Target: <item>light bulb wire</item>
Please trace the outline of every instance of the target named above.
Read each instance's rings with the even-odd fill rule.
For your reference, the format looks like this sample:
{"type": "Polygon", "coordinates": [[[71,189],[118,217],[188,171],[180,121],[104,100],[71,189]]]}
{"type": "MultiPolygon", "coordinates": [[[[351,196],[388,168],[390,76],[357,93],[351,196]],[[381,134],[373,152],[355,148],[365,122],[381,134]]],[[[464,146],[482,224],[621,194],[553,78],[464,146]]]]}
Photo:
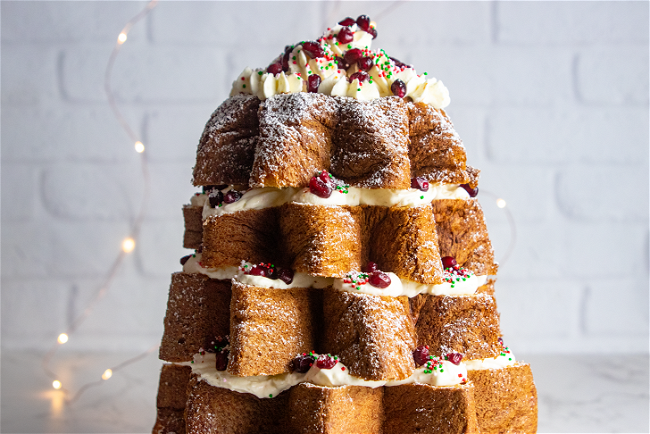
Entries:
{"type": "MultiPolygon", "coordinates": [[[[81,313],[74,319],[65,332],[69,336],[76,331],[92,312],[100,300],[105,296],[112,284],[127,255],[121,248],[119,253],[113,262],[104,280],[97,291],[81,313]]],[[[120,125],[133,142],[141,141],[119,109],[111,85],[111,76],[115,61],[123,44],[118,41],[115,44],[108,61],[105,73],[104,87],[109,104],[120,125]]],[[[143,193],[139,210],[132,222],[130,233],[130,237],[137,242],[146,213],[151,189],[150,176],[147,153],[139,153],[143,182],[143,193]]],[[[127,35],[135,24],[147,16],[156,5],[159,0],[152,0],[147,3],[146,7],[136,15],[125,25],[121,33],[127,35]]],[[[59,377],[50,367],[50,363],[61,345],[57,341],[43,357],[42,367],[47,376],[55,380],[59,377]]],[[[120,369],[145,357],[158,347],[158,343],[144,352],[112,368],[113,372],[120,369]]],[[[82,385],[71,398],[66,398],[66,402],[70,403],[77,399],[86,389],[100,384],[105,380],[99,380],[82,385]]],[[[67,396],[70,391],[62,386],[59,390],[63,391],[67,396]]]]}

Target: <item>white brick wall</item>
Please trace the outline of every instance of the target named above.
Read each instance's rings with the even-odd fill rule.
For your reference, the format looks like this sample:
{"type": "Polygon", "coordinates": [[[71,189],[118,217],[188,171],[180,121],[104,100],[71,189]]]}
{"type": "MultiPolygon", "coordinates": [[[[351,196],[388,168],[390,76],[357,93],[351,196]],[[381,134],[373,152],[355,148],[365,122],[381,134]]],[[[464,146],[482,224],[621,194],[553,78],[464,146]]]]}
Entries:
{"type": "MultiPolygon", "coordinates": [[[[487,192],[506,198],[517,224],[517,242],[511,257],[502,265],[497,290],[504,336],[516,352],[648,352],[648,2],[387,2],[284,3],[163,2],[130,32],[113,69],[113,85],[120,109],[146,145],[153,189],[137,249],[129,256],[109,292],[69,344],[79,349],[145,349],[160,338],[170,273],[179,269],[183,226],[180,209],[194,191],[190,184],[195,148],[206,119],[229,92],[230,83],[245,66],[263,66],[282,51],[284,45],[318,36],[326,24],[365,12],[379,22],[378,47],[444,81],[452,93],[449,113],[466,144],[469,163],[482,169],[481,197],[498,258],[504,255],[510,241],[510,226],[487,192]]],[[[118,33],[146,2],[2,2],[2,131],[2,345],[8,348],[42,348],[53,341],[98,289],[139,208],[143,190],[138,155],[109,108],[103,91],[104,70],[118,33]]]]}

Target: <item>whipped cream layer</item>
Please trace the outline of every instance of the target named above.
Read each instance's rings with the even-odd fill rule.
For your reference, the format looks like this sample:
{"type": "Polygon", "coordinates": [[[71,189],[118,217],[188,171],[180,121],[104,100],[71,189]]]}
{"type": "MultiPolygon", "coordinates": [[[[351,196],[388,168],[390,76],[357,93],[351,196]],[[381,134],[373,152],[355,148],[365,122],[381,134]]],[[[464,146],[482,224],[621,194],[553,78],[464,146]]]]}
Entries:
{"type": "Polygon", "coordinates": [[[444,282],[440,284],[426,284],[404,280],[403,282],[396,274],[389,272],[385,273],[390,277],[390,285],[385,288],[379,288],[374,286],[367,282],[366,273],[352,272],[345,278],[340,278],[334,279],[333,288],[342,291],[362,294],[392,296],[407,296],[411,298],[421,294],[444,295],[451,296],[474,295],[479,287],[485,284],[487,276],[477,276],[473,274],[467,278],[452,282],[444,282]]]}
{"type": "MultiPolygon", "coordinates": [[[[405,207],[416,207],[430,204],[433,200],[448,199],[468,200],[470,196],[465,189],[456,184],[430,184],[429,189],[425,192],[415,189],[398,190],[394,189],[371,189],[351,187],[347,187],[347,193],[337,190],[333,190],[329,198],[323,198],[311,193],[308,188],[297,189],[292,187],[280,188],[267,187],[255,188],[245,191],[240,199],[235,202],[228,204],[223,203],[214,208],[210,204],[206,194],[195,194],[190,201],[193,206],[203,206],[203,219],[213,215],[219,216],[224,214],[247,210],[274,207],[290,202],[327,206],[346,205],[350,206],[369,205],[390,207],[394,206],[405,207]]],[[[225,194],[232,189],[232,185],[220,191],[225,194]]]]}
{"type": "Polygon", "coordinates": [[[404,97],[409,97],[412,101],[429,104],[436,108],[446,108],[450,102],[449,91],[441,81],[429,76],[428,73],[418,74],[414,68],[393,59],[383,50],[372,51],[373,34],[361,29],[356,23],[349,26],[336,25],[325,32],[322,37],[312,43],[318,45],[322,51],[320,54],[309,53],[304,48],[304,41],[289,48],[290,52],[281,55],[271,63],[282,65],[285,56],[287,61],[283,71],[271,74],[266,68],[253,69],[246,67],[233,83],[230,95],[245,94],[255,95],[263,101],[275,95],[308,91],[308,78],[315,74],[321,79],[316,92],[333,96],[345,96],[364,101],[395,95],[391,87],[395,81],[399,80],[404,83],[405,91],[404,97]],[[353,78],[352,75],[360,71],[356,60],[345,69],[342,63],[345,53],[353,49],[361,50],[361,56],[371,59],[366,79],[353,78]],[[352,40],[346,43],[339,43],[338,36],[341,31],[349,32],[352,36],[352,40]]]}
{"type": "Polygon", "coordinates": [[[291,288],[325,288],[333,284],[334,279],[330,278],[315,276],[300,272],[294,274],[292,282],[288,284],[279,279],[272,279],[262,276],[246,274],[242,269],[246,267],[251,267],[254,265],[247,262],[243,262],[239,269],[235,279],[242,283],[252,286],[263,288],[288,289],[291,288]]]}
{"type": "Polygon", "coordinates": [[[202,253],[195,253],[189,257],[183,266],[183,272],[191,274],[203,274],[213,279],[222,280],[230,280],[239,273],[239,268],[234,266],[216,269],[210,268],[206,268],[201,265],[202,253]]]}
{"type": "Polygon", "coordinates": [[[476,370],[499,369],[515,365],[516,361],[515,357],[509,347],[504,347],[499,355],[493,358],[486,358],[466,361],[467,370],[476,370]]]}
{"type": "Polygon", "coordinates": [[[299,373],[295,372],[269,376],[257,376],[241,377],[235,376],[225,371],[216,371],[216,355],[212,353],[205,353],[204,355],[196,354],[193,361],[183,365],[191,366],[193,373],[200,375],[202,380],[213,386],[227,389],[241,393],[250,393],[260,398],[272,398],[278,395],[283,391],[303,382],[308,382],[320,386],[330,387],[345,386],[358,386],[374,388],[385,386],[396,386],[404,384],[426,384],[434,386],[448,386],[460,384],[467,380],[467,370],[462,362],[458,366],[446,361],[442,361],[442,370],[425,373],[425,367],[416,369],[413,375],[404,380],[394,381],[378,381],[366,380],[350,375],[347,367],[339,361],[332,369],[319,369],[315,362],[307,373],[299,373]]]}

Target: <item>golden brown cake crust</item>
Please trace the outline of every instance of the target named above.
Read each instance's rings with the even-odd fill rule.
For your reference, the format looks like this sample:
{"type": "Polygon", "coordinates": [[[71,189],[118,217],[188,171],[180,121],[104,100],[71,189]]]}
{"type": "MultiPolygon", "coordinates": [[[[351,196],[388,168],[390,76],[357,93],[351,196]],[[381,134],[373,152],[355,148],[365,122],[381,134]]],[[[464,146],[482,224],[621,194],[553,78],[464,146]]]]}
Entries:
{"type": "Polygon", "coordinates": [[[427,206],[419,207],[387,207],[364,206],[365,223],[364,228],[365,232],[364,241],[368,246],[370,260],[378,264],[379,269],[396,273],[401,279],[428,284],[440,284],[443,280],[443,270],[439,251],[435,220],[431,208],[427,206]]]}
{"type": "Polygon", "coordinates": [[[185,205],[183,208],[183,212],[185,227],[183,246],[184,248],[198,249],[202,241],[202,213],[203,207],[197,206],[185,205]]]}
{"type": "Polygon", "coordinates": [[[410,317],[407,297],[392,297],[350,293],[327,288],[323,294],[324,352],[339,356],[341,360],[350,369],[350,374],[367,380],[397,380],[409,377],[415,367],[412,352],[415,348],[415,335],[412,321],[410,317]]]}
{"type": "Polygon", "coordinates": [[[185,408],[187,399],[187,387],[191,373],[191,367],[171,364],[163,364],[161,371],[157,399],[157,408],[171,408],[181,410],[185,408]]]}
{"type": "Polygon", "coordinates": [[[468,376],[475,386],[476,410],[481,433],[533,433],[537,431],[537,393],[530,366],[524,363],[518,363],[513,366],[500,369],[476,370],[468,370],[468,376]]]}
{"type": "Polygon", "coordinates": [[[470,188],[474,189],[478,187],[479,179],[481,170],[477,168],[475,168],[471,166],[467,166],[466,169],[467,174],[469,179],[468,182],[470,188]]]}
{"type": "Polygon", "coordinates": [[[469,178],[466,169],[466,158],[465,149],[460,138],[454,129],[452,122],[444,111],[423,103],[410,103],[408,104],[409,116],[409,131],[410,139],[409,154],[411,165],[411,177],[424,177],[431,182],[442,183],[463,184],[468,182],[469,178]]]}
{"type": "Polygon", "coordinates": [[[496,356],[500,353],[501,345],[498,340],[500,336],[499,315],[496,310],[496,304],[492,296],[481,294],[470,296],[437,296],[425,294],[421,294],[410,299],[411,312],[415,319],[415,326],[417,337],[417,345],[429,345],[430,354],[445,355],[451,352],[458,352],[463,354],[465,360],[479,359],[496,356]]]}
{"type": "Polygon", "coordinates": [[[242,260],[254,263],[267,262],[280,263],[278,250],[279,244],[278,207],[255,210],[249,210],[215,216],[210,216],[203,222],[203,244],[202,265],[207,268],[219,268],[240,265],[242,260]]]}
{"type": "Polygon", "coordinates": [[[479,433],[475,408],[474,387],[471,383],[464,385],[435,387],[421,384],[409,384],[398,386],[386,387],[383,400],[385,416],[384,433],[424,433],[439,434],[462,433],[479,433]]]}
{"type": "Polygon", "coordinates": [[[247,95],[237,95],[228,99],[217,108],[206,125],[198,146],[196,162],[193,172],[193,182],[194,186],[205,185],[232,184],[247,184],[252,167],[254,153],[258,143],[259,123],[257,111],[261,101],[256,97],[247,95]]]}
{"type": "Polygon", "coordinates": [[[344,277],[350,270],[359,270],[363,263],[361,242],[361,221],[363,217],[361,207],[311,205],[307,204],[287,203],[280,207],[280,225],[286,261],[296,271],[318,276],[335,277],[344,277]]]}
{"type": "Polygon", "coordinates": [[[361,101],[347,97],[338,97],[341,108],[340,123],[337,127],[331,161],[331,172],[336,176],[357,187],[403,189],[410,187],[410,164],[408,156],[408,110],[403,100],[397,97],[380,98],[370,101],[361,101]]]}
{"type": "Polygon", "coordinates": [[[382,400],[384,392],[382,387],[374,389],[365,387],[355,386],[325,387],[315,385],[308,383],[303,383],[291,388],[288,411],[288,419],[292,433],[301,434],[322,433],[327,434],[342,433],[382,433],[383,415],[383,409],[382,400]]]}
{"type": "Polygon", "coordinates": [[[267,99],[261,105],[258,113],[260,121],[260,140],[256,152],[249,184],[254,187],[283,187],[287,186],[300,187],[307,186],[311,177],[319,170],[329,169],[333,130],[339,121],[338,100],[322,94],[299,92],[301,93],[279,94],[267,99]]]}
{"type": "Polygon", "coordinates": [[[285,410],[288,404],[289,392],[285,391],[272,399],[262,399],[250,394],[234,392],[226,389],[211,386],[194,375],[190,381],[188,402],[185,412],[186,424],[188,433],[230,433],[235,434],[266,433],[286,433],[285,410]]]}
{"type": "Polygon", "coordinates": [[[168,300],[167,311],[164,322],[165,328],[159,352],[160,359],[172,362],[190,361],[208,339],[216,337],[224,337],[229,334],[230,315],[229,310],[231,294],[230,281],[221,281],[210,279],[206,276],[198,274],[173,273],[168,300]]]}
{"type": "Polygon", "coordinates": [[[241,376],[272,375],[288,372],[292,360],[300,353],[312,351],[315,347],[316,324],[314,318],[318,309],[316,305],[317,299],[313,296],[318,290],[303,288],[277,289],[252,287],[233,279],[230,326],[230,353],[228,370],[231,374],[241,376]]]}
{"type": "Polygon", "coordinates": [[[186,430],[184,414],[184,409],[164,408],[157,408],[157,418],[154,426],[152,430],[152,434],[185,434],[186,430]]]}
{"type": "Polygon", "coordinates": [[[495,261],[493,249],[489,237],[482,209],[476,199],[461,200],[444,199],[432,201],[432,207],[436,221],[440,253],[440,257],[453,256],[459,264],[478,275],[496,275],[498,265],[495,261]]]}

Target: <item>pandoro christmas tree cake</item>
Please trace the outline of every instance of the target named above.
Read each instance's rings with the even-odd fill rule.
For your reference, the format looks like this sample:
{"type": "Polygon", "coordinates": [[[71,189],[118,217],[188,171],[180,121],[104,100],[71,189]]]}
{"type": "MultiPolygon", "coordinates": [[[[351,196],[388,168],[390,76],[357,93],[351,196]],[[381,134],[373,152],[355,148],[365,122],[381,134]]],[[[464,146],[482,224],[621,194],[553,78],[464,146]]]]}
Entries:
{"type": "Polygon", "coordinates": [[[192,183],[201,189],[183,209],[185,221],[184,247],[195,251],[181,259],[182,271],[172,275],[160,354],[162,365],[154,433],[393,433],[535,432],[537,427],[537,395],[529,365],[517,360],[501,338],[495,295],[497,267],[478,197],[479,170],[466,165],[466,150],[444,109],[451,101],[444,83],[370,46],[377,36],[376,26],[366,15],[344,19],[318,39],[291,44],[265,68],[246,69],[235,79],[230,97],[213,112],[200,138],[192,183]]]}

